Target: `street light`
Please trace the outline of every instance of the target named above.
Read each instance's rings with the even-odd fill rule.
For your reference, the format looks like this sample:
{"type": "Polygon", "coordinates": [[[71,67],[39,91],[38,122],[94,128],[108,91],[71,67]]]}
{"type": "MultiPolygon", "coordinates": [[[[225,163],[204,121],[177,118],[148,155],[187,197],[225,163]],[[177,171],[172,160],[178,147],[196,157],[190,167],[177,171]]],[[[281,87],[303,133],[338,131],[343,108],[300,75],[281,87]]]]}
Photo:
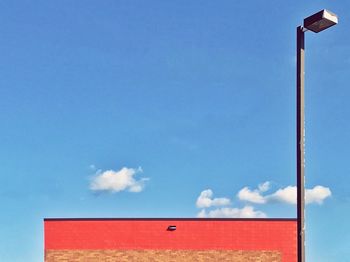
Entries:
{"type": "Polygon", "coordinates": [[[305,218],[304,214],[305,200],[304,173],[305,160],[304,157],[304,145],[305,141],[304,124],[304,76],[305,72],[304,68],[305,59],[304,32],[309,30],[317,33],[326,29],[338,23],[338,19],[335,14],[327,10],[321,10],[321,11],[304,19],[304,23],[303,26],[298,26],[297,30],[297,87],[297,136],[296,147],[297,145],[297,234],[298,262],[305,262],[305,218]]]}

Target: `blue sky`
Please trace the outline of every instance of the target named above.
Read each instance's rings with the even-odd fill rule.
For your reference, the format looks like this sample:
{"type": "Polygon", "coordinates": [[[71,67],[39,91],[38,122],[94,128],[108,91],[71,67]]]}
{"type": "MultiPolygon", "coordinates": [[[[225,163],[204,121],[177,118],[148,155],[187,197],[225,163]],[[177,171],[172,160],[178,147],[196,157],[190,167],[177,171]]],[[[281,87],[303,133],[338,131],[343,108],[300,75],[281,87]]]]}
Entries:
{"type": "Polygon", "coordinates": [[[217,216],[296,217],[296,208],[293,204],[293,187],[296,183],[295,150],[295,30],[305,17],[325,8],[337,13],[340,21],[339,25],[319,34],[306,33],[306,182],[311,203],[307,207],[307,258],[318,262],[341,261],[350,255],[350,227],[346,218],[350,216],[349,165],[350,145],[349,102],[350,55],[349,12],[350,4],[345,1],[231,1],[184,1],[132,1],[121,0],[113,1],[51,1],[5,0],[0,2],[0,72],[0,154],[1,172],[0,261],[41,261],[43,257],[43,217],[182,217],[217,216]]]}

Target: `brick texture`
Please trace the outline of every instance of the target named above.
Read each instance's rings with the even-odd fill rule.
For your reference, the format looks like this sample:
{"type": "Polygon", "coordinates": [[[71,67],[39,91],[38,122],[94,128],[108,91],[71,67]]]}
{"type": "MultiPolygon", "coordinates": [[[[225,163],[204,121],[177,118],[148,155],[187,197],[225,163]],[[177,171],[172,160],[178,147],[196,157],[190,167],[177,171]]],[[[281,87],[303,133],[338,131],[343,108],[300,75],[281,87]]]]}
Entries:
{"type": "Polygon", "coordinates": [[[145,261],[160,262],[205,262],[209,261],[214,262],[223,262],[227,261],[234,262],[281,262],[281,255],[279,252],[267,251],[240,251],[218,250],[204,250],[200,251],[192,250],[125,250],[121,251],[113,250],[47,250],[45,253],[45,262],[103,262],[125,262],[136,261],[141,262],[145,261]]]}

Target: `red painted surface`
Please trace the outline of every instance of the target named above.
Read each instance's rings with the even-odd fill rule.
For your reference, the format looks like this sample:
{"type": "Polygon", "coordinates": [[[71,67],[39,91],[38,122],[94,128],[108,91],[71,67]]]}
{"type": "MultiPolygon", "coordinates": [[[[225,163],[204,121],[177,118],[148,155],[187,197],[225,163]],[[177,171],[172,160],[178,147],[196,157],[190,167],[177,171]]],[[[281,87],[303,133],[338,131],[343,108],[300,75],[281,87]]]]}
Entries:
{"type": "Polygon", "coordinates": [[[45,228],[45,250],[70,249],[170,249],[201,250],[213,249],[218,250],[222,249],[227,250],[268,250],[281,251],[283,262],[295,262],[297,249],[296,244],[296,230],[297,232],[296,220],[221,220],[199,219],[177,220],[147,219],[103,220],[105,219],[59,220],[54,219],[52,220],[45,220],[44,224],[45,228]],[[177,229],[174,231],[167,231],[168,225],[176,225],[177,229]]]}

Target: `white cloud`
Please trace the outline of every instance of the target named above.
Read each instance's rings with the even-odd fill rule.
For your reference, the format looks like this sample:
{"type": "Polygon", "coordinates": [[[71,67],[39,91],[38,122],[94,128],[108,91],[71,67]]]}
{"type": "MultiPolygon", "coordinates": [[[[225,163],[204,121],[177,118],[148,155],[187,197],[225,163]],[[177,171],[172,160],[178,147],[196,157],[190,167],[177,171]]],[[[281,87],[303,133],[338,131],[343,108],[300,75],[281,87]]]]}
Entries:
{"type": "Polygon", "coordinates": [[[103,172],[99,171],[97,172],[95,177],[91,181],[90,185],[90,189],[93,191],[118,192],[126,190],[130,192],[140,192],[144,189],[144,185],[148,178],[142,178],[137,180],[133,177],[138,173],[142,172],[142,168],[136,169],[123,167],[120,171],[108,170],[103,172]]]}
{"type": "MultiPolygon", "coordinates": [[[[273,194],[265,197],[270,201],[274,201],[283,202],[289,204],[297,204],[297,187],[293,186],[288,186],[288,187],[281,189],[278,190],[273,194]]],[[[331,191],[329,188],[321,186],[318,185],[311,189],[306,189],[305,192],[305,203],[308,204],[316,203],[319,204],[323,204],[323,201],[327,198],[331,196],[331,191]]]]}
{"type": "MultiPolygon", "coordinates": [[[[207,189],[202,191],[196,202],[196,206],[201,209],[197,215],[200,218],[266,218],[267,216],[264,212],[254,209],[254,207],[248,204],[242,208],[223,207],[217,208],[212,208],[214,207],[231,205],[231,202],[229,198],[213,198],[213,192],[211,189],[207,189]]],[[[285,203],[295,205],[297,201],[297,188],[294,186],[288,186],[284,188],[281,188],[270,194],[265,193],[271,189],[271,182],[265,182],[258,185],[257,189],[252,190],[247,187],[242,188],[237,194],[237,198],[242,201],[254,204],[285,203]]],[[[326,187],[318,185],[311,189],[305,189],[305,200],[306,204],[313,204],[311,203],[323,204],[324,200],[332,195],[331,190],[326,187]]]]}
{"type": "Polygon", "coordinates": [[[206,218],[207,216],[205,209],[202,209],[197,215],[198,218],[206,218]]]}
{"type": "Polygon", "coordinates": [[[260,192],[265,192],[269,190],[271,186],[271,183],[268,181],[265,182],[261,184],[259,184],[258,188],[260,192]]]}
{"type": "Polygon", "coordinates": [[[274,193],[265,197],[269,202],[280,202],[290,204],[296,204],[297,200],[297,188],[294,186],[287,186],[287,187],[280,189],[279,189],[274,193]]]}
{"type": "Polygon", "coordinates": [[[208,189],[203,191],[202,191],[199,197],[197,198],[196,205],[199,208],[206,208],[214,206],[222,206],[229,205],[230,203],[230,199],[226,198],[213,198],[213,194],[212,190],[208,189]]]}
{"type": "MultiPolygon", "coordinates": [[[[289,204],[297,204],[297,188],[294,186],[288,186],[284,188],[279,189],[271,194],[265,195],[261,194],[265,192],[270,189],[270,185],[269,181],[259,185],[257,190],[251,190],[247,187],[242,188],[238,193],[237,196],[239,200],[257,204],[264,204],[274,202],[279,202],[289,204]]],[[[318,185],[311,189],[305,189],[305,200],[306,204],[316,203],[321,205],[325,199],[331,196],[331,191],[329,188],[318,185]]]]}
{"type": "Polygon", "coordinates": [[[240,209],[238,208],[231,208],[227,207],[215,209],[208,212],[207,213],[204,209],[200,211],[197,215],[197,217],[202,218],[266,218],[267,216],[265,213],[254,209],[254,207],[250,206],[246,206],[240,209]]]}
{"type": "Polygon", "coordinates": [[[316,186],[312,189],[307,189],[305,193],[306,203],[307,204],[312,203],[323,204],[323,201],[327,198],[331,196],[331,191],[329,188],[321,186],[316,186]]]}
{"type": "Polygon", "coordinates": [[[247,187],[243,187],[238,193],[237,196],[239,200],[258,204],[262,204],[266,203],[266,201],[265,197],[261,195],[261,191],[257,190],[251,190],[247,187]]]}

